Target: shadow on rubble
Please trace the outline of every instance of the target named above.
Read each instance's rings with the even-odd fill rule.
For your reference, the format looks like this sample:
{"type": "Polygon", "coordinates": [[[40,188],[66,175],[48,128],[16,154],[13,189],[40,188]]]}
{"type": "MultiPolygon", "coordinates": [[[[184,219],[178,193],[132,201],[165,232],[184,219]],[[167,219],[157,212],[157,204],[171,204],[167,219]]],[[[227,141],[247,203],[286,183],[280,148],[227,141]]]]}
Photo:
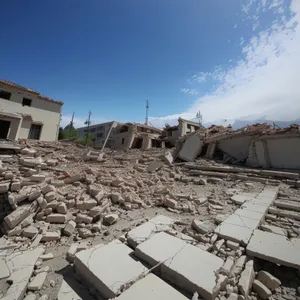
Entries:
{"type": "Polygon", "coordinates": [[[72,266],[69,265],[60,270],[56,271],[56,273],[62,275],[67,284],[74,290],[81,299],[86,300],[103,300],[97,296],[97,298],[91,294],[86,286],[84,286],[79,280],[81,279],[76,279],[76,273],[74,273],[74,268],[73,270],[72,266]]]}

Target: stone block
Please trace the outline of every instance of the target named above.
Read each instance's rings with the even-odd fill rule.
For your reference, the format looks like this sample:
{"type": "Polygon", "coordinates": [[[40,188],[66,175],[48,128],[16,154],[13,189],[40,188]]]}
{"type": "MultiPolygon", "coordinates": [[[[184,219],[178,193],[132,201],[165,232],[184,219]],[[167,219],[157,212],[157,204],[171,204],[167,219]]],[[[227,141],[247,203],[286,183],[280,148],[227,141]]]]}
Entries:
{"type": "Polygon", "coordinates": [[[93,218],[89,216],[84,214],[78,213],[76,216],[75,222],[78,224],[78,223],[82,223],[89,224],[92,222],[93,218]]]}
{"type": "Polygon", "coordinates": [[[271,274],[265,271],[261,270],[262,271],[259,271],[257,279],[265,285],[269,290],[273,291],[281,285],[281,281],[271,274]]]}
{"type": "Polygon", "coordinates": [[[172,227],[170,227],[176,220],[170,218],[162,215],[158,215],[147,222],[129,231],[127,235],[127,240],[129,245],[135,248],[136,246],[145,241],[155,234],[169,229],[172,227]]]}
{"type": "Polygon", "coordinates": [[[72,220],[70,220],[65,226],[63,230],[63,234],[67,236],[71,236],[73,233],[76,227],[76,222],[72,220]]]}
{"type": "Polygon", "coordinates": [[[41,196],[37,198],[37,201],[41,209],[43,210],[47,207],[47,203],[46,199],[43,198],[43,196],[41,196]]]}
{"type": "Polygon", "coordinates": [[[96,206],[97,206],[97,201],[93,199],[88,199],[90,200],[79,201],[77,202],[76,207],[81,210],[89,210],[96,206]]]}
{"type": "Polygon", "coordinates": [[[164,202],[164,205],[167,207],[171,207],[169,208],[175,209],[177,206],[177,201],[173,199],[167,198],[166,198],[164,202]]]}
{"type": "Polygon", "coordinates": [[[70,184],[75,182],[78,181],[82,180],[83,179],[83,175],[81,174],[77,174],[75,175],[74,175],[68,178],[64,179],[64,183],[66,184],[70,184]]]}
{"type": "Polygon", "coordinates": [[[75,268],[78,273],[88,284],[93,286],[100,295],[102,297],[106,299],[115,297],[120,291],[124,284],[136,279],[147,270],[141,263],[136,261],[130,257],[132,250],[124,244],[117,240],[115,240],[106,245],[98,245],[84,251],[79,252],[75,256],[75,268]]]}
{"type": "Polygon", "coordinates": [[[30,182],[31,181],[36,182],[43,182],[45,180],[46,176],[42,174],[35,174],[29,177],[30,182]]]}
{"type": "Polygon", "coordinates": [[[4,220],[8,227],[11,229],[13,228],[25,219],[30,213],[30,205],[22,205],[24,206],[20,206],[15,210],[4,218],[4,220]]]}
{"type": "Polygon", "coordinates": [[[31,225],[29,226],[23,230],[22,235],[31,239],[38,234],[38,230],[35,226],[31,225]]]}
{"type": "Polygon", "coordinates": [[[119,218],[117,214],[107,214],[109,215],[105,215],[103,219],[103,222],[107,225],[111,225],[117,222],[118,218],[119,218]]]}
{"type": "Polygon", "coordinates": [[[57,196],[55,191],[51,191],[47,193],[46,192],[45,196],[44,196],[48,203],[49,202],[50,202],[56,199],[57,196]]]}
{"type": "Polygon", "coordinates": [[[168,300],[166,299],[175,300],[189,300],[186,297],[158,277],[151,273],[149,275],[133,284],[129,289],[122,293],[119,297],[115,298],[117,300],[154,300],[152,299],[161,300],[168,300]]]}
{"type": "Polygon", "coordinates": [[[50,223],[59,223],[64,224],[67,220],[67,215],[63,214],[54,213],[56,214],[51,214],[47,216],[46,221],[50,223]]]}
{"type": "Polygon", "coordinates": [[[41,192],[40,190],[35,190],[37,191],[34,191],[28,194],[28,201],[32,201],[38,198],[39,196],[40,198],[41,192]]]}
{"type": "Polygon", "coordinates": [[[66,214],[68,210],[67,207],[65,203],[61,203],[56,206],[56,211],[61,214],[66,214]]]}
{"type": "Polygon", "coordinates": [[[7,183],[0,183],[0,194],[3,193],[4,193],[8,192],[9,188],[10,182],[5,182],[7,183]]]}
{"type": "Polygon", "coordinates": [[[142,260],[153,266],[161,262],[160,270],[163,278],[170,281],[175,285],[191,293],[197,292],[205,299],[214,299],[218,292],[215,288],[216,284],[216,275],[218,270],[222,267],[223,263],[222,259],[211,254],[180,239],[163,232],[154,235],[149,239],[135,248],[135,255],[142,260]]]}
{"type": "Polygon", "coordinates": [[[20,191],[21,187],[21,185],[20,181],[15,181],[17,182],[12,182],[11,187],[11,192],[16,192],[20,191]]]}
{"type": "Polygon", "coordinates": [[[300,239],[296,238],[288,239],[284,236],[259,230],[255,230],[251,239],[247,247],[246,251],[248,255],[269,261],[274,263],[298,269],[300,269],[300,239]]]}
{"type": "Polygon", "coordinates": [[[28,285],[28,290],[34,291],[38,291],[42,288],[45,281],[48,273],[46,272],[42,272],[38,274],[33,278],[33,279],[28,285]]]}
{"type": "Polygon", "coordinates": [[[41,190],[43,194],[46,194],[50,192],[55,192],[56,190],[56,188],[52,185],[47,184],[43,186],[42,186],[41,190]]]}
{"type": "Polygon", "coordinates": [[[244,270],[242,271],[241,276],[239,280],[238,285],[239,290],[243,296],[247,299],[248,296],[250,291],[255,277],[254,268],[254,264],[253,260],[251,260],[247,262],[244,270]]]}
{"type": "Polygon", "coordinates": [[[213,232],[216,227],[212,222],[208,221],[201,221],[194,219],[192,223],[192,226],[197,232],[201,234],[205,234],[209,232],[213,232]]]}
{"type": "Polygon", "coordinates": [[[261,299],[268,299],[272,294],[272,292],[261,282],[257,280],[254,280],[253,285],[253,291],[256,292],[261,299]]]}
{"type": "Polygon", "coordinates": [[[60,233],[58,232],[47,232],[42,236],[41,241],[44,242],[55,241],[60,239],[60,233]]]}
{"type": "Polygon", "coordinates": [[[171,165],[172,164],[174,159],[171,153],[169,151],[164,154],[163,158],[165,162],[171,165]]]}

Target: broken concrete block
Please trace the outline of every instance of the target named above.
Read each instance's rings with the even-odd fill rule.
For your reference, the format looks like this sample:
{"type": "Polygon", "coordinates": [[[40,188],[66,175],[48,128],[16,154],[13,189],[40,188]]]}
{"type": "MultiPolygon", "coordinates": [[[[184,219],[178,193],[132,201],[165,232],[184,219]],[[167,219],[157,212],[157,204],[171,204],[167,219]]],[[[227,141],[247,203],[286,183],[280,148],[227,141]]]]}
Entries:
{"type": "Polygon", "coordinates": [[[24,148],[19,152],[23,155],[34,157],[36,155],[37,151],[35,149],[31,148],[24,148]]]}
{"type": "Polygon", "coordinates": [[[261,282],[257,280],[254,280],[253,284],[253,288],[254,292],[256,292],[261,299],[268,299],[272,294],[272,292],[261,282]]]}
{"type": "Polygon", "coordinates": [[[180,239],[163,232],[154,235],[149,239],[136,247],[135,251],[135,255],[152,266],[162,262],[160,269],[163,278],[167,278],[175,285],[191,293],[197,292],[205,299],[214,299],[219,291],[215,290],[216,282],[216,277],[217,271],[223,266],[223,260],[216,256],[190,244],[180,239]],[[203,271],[198,272],[199,268],[203,271]]]}
{"type": "Polygon", "coordinates": [[[63,230],[63,234],[67,236],[71,236],[73,233],[76,227],[76,222],[72,220],[70,220],[65,226],[63,230]]]}
{"type": "Polygon", "coordinates": [[[21,187],[21,185],[20,181],[15,181],[17,182],[12,182],[11,187],[11,192],[16,192],[20,191],[21,187]]]}
{"type": "Polygon", "coordinates": [[[83,175],[81,174],[77,174],[75,175],[74,175],[68,178],[64,179],[64,183],[66,184],[70,184],[75,182],[77,181],[81,181],[83,179],[83,175]]]}
{"type": "Polygon", "coordinates": [[[38,291],[42,288],[45,281],[48,273],[46,272],[42,272],[40,273],[34,277],[34,278],[28,285],[28,290],[34,291],[38,291]]]}
{"type": "Polygon", "coordinates": [[[129,231],[127,235],[127,240],[129,245],[135,248],[138,244],[140,244],[148,239],[155,234],[164,231],[168,231],[166,230],[171,229],[171,225],[175,223],[176,220],[170,218],[162,215],[158,215],[147,222],[129,231]]]}
{"type": "Polygon", "coordinates": [[[288,236],[288,233],[286,229],[279,227],[271,225],[263,224],[259,226],[261,227],[260,228],[264,231],[274,233],[279,235],[288,236]]]}
{"type": "Polygon", "coordinates": [[[226,241],[226,246],[231,249],[233,250],[237,250],[239,247],[240,246],[239,243],[234,242],[229,240],[226,241]]]}
{"type": "Polygon", "coordinates": [[[254,269],[254,264],[253,260],[251,260],[247,262],[244,270],[242,271],[240,279],[238,283],[238,286],[239,290],[243,296],[247,299],[250,289],[251,291],[252,284],[254,280],[255,276],[254,269]]]}
{"type": "Polygon", "coordinates": [[[115,192],[111,194],[111,197],[112,203],[117,203],[124,202],[120,193],[115,192]],[[123,201],[120,200],[122,199],[123,201]]]}
{"type": "Polygon", "coordinates": [[[165,153],[163,157],[165,162],[171,165],[172,164],[174,159],[171,153],[169,151],[165,153]]]}
{"type": "Polygon", "coordinates": [[[44,242],[55,241],[60,239],[60,233],[58,232],[46,232],[42,237],[41,241],[44,242]]]}
{"type": "Polygon", "coordinates": [[[262,271],[259,271],[257,279],[261,282],[269,289],[272,291],[273,291],[281,285],[281,281],[275,277],[271,274],[265,271],[261,270],[262,271]]]}
{"type": "Polygon", "coordinates": [[[150,172],[153,172],[163,167],[164,164],[160,161],[152,161],[148,166],[147,170],[150,172]]]}
{"type": "Polygon", "coordinates": [[[233,258],[229,256],[226,260],[224,264],[221,269],[221,272],[226,275],[229,276],[233,267],[234,263],[234,259],[233,258]]]}
{"type": "Polygon", "coordinates": [[[41,209],[43,210],[47,207],[47,203],[46,199],[43,198],[43,196],[41,196],[37,198],[37,201],[41,209]]]}
{"type": "Polygon", "coordinates": [[[63,214],[54,213],[56,214],[51,214],[47,216],[46,221],[50,223],[60,223],[64,224],[67,220],[67,215],[63,214]]]}
{"type": "Polygon", "coordinates": [[[78,223],[76,224],[83,223],[90,224],[92,222],[93,218],[89,216],[84,214],[78,213],[76,216],[75,222],[78,223]]]}
{"type": "Polygon", "coordinates": [[[39,258],[43,260],[43,261],[53,259],[54,257],[55,256],[51,253],[46,253],[48,254],[44,254],[39,257],[39,258]]]}
{"type": "Polygon", "coordinates": [[[95,235],[91,232],[92,231],[86,228],[79,228],[78,231],[79,236],[84,239],[89,237],[93,237],[95,235]]]}
{"type": "Polygon", "coordinates": [[[197,156],[201,154],[203,143],[203,136],[202,136],[198,134],[194,134],[194,135],[189,136],[185,141],[178,154],[178,157],[183,160],[186,161],[194,161],[197,156]]]}
{"type": "Polygon", "coordinates": [[[57,196],[55,191],[51,191],[47,193],[44,195],[44,196],[47,202],[50,202],[56,199],[57,196]]]}
{"type": "Polygon", "coordinates": [[[116,223],[116,222],[118,219],[119,218],[117,214],[107,214],[109,215],[105,215],[103,219],[104,223],[108,225],[112,225],[112,224],[116,223]]]}
{"type": "Polygon", "coordinates": [[[204,221],[204,222],[194,219],[192,223],[192,227],[199,233],[204,234],[211,232],[213,232],[216,226],[212,222],[208,221],[204,221]]]}
{"type": "Polygon", "coordinates": [[[67,207],[65,203],[61,203],[56,206],[56,211],[61,214],[66,214],[68,210],[67,211],[67,207]]]}
{"type": "Polygon", "coordinates": [[[177,206],[177,201],[173,199],[167,198],[166,198],[164,202],[164,205],[167,207],[171,207],[169,208],[175,209],[177,206]]]}
{"type": "Polygon", "coordinates": [[[237,260],[232,270],[232,273],[236,276],[240,274],[244,268],[245,263],[246,263],[247,258],[244,254],[243,256],[240,256],[237,260]]]}
{"type": "Polygon", "coordinates": [[[46,176],[41,174],[36,174],[29,177],[30,182],[31,181],[36,182],[41,182],[45,180],[46,176]]]}
{"type": "Polygon", "coordinates": [[[38,230],[35,226],[31,225],[32,226],[28,226],[27,229],[26,227],[22,233],[23,236],[30,238],[32,238],[38,234],[38,230]]]}
{"type": "Polygon", "coordinates": [[[15,210],[4,218],[4,220],[8,227],[11,229],[13,228],[25,219],[30,213],[30,205],[22,205],[24,206],[20,206],[15,210]]]}
{"type": "Polygon", "coordinates": [[[8,192],[10,183],[8,182],[6,183],[0,183],[0,193],[4,193],[8,192]]]}
{"type": "Polygon", "coordinates": [[[79,275],[86,281],[96,289],[100,296],[106,299],[113,298],[121,291],[124,284],[136,279],[147,270],[141,263],[136,261],[130,257],[131,249],[127,246],[118,240],[115,240],[106,245],[98,245],[84,251],[79,252],[75,256],[75,268],[79,275]]]}
{"type": "Polygon", "coordinates": [[[39,190],[35,190],[37,191],[34,191],[28,194],[28,201],[32,201],[36,199],[41,195],[41,191],[39,190]]]}
{"type": "Polygon", "coordinates": [[[27,294],[23,300],[36,300],[37,296],[36,294],[27,294]]]}
{"type": "Polygon", "coordinates": [[[300,269],[299,248],[300,250],[300,239],[296,238],[288,239],[284,236],[259,230],[255,230],[249,243],[246,250],[248,255],[259,258],[278,264],[299,269],[300,269]],[[261,245],[265,245],[262,248],[261,245]]]}
{"type": "Polygon", "coordinates": [[[45,185],[41,188],[41,192],[44,194],[46,194],[50,192],[55,192],[56,190],[56,188],[52,185],[47,184],[45,185]]]}
{"type": "Polygon", "coordinates": [[[90,200],[79,201],[77,202],[76,207],[81,210],[89,210],[96,206],[97,206],[97,201],[93,199],[88,199],[90,200]]]}
{"type": "Polygon", "coordinates": [[[44,249],[40,247],[33,250],[28,251],[24,252],[15,252],[7,256],[6,259],[7,265],[10,271],[11,275],[8,279],[13,283],[9,287],[5,294],[1,299],[4,300],[12,300],[10,299],[18,300],[22,300],[24,297],[30,277],[31,277],[35,264],[39,256],[43,253],[44,249]]]}
{"type": "Polygon", "coordinates": [[[155,299],[160,300],[168,300],[166,299],[175,300],[189,300],[186,297],[171,286],[162,280],[158,277],[151,273],[139,281],[138,281],[120,295],[119,297],[115,298],[115,300],[137,300],[141,299],[146,300],[150,300],[155,299]]]}

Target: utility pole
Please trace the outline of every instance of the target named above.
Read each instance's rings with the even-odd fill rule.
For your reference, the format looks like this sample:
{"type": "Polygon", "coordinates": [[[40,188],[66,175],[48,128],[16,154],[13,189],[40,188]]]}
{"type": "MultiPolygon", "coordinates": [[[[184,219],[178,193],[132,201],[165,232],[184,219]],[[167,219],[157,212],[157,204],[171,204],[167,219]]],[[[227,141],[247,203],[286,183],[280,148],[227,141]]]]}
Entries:
{"type": "Polygon", "coordinates": [[[149,126],[148,125],[148,115],[149,103],[147,99],[146,101],[146,112],[145,125],[149,126]]]}
{"type": "Polygon", "coordinates": [[[84,124],[87,125],[86,138],[85,145],[87,146],[88,137],[90,124],[91,123],[90,118],[92,113],[91,112],[90,110],[89,113],[88,118],[84,124]]]}
{"type": "Polygon", "coordinates": [[[72,118],[70,122],[69,133],[69,139],[71,137],[71,133],[73,129],[73,125],[74,115],[74,111],[72,114],[72,118]]]}

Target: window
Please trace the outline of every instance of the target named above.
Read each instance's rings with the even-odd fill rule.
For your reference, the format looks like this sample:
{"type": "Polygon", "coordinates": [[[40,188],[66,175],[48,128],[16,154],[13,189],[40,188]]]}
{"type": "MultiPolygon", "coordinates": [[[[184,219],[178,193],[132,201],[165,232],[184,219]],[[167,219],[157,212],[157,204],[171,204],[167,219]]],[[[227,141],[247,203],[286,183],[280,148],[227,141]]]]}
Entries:
{"type": "Polygon", "coordinates": [[[104,126],[103,125],[98,127],[97,126],[97,131],[103,131],[104,130],[104,126]]]}
{"type": "Polygon", "coordinates": [[[1,90],[0,93],[0,98],[7,99],[5,100],[10,100],[11,94],[12,93],[8,92],[1,90]]]}
{"type": "Polygon", "coordinates": [[[96,132],[96,128],[93,128],[89,131],[92,133],[96,132]]]}
{"type": "Polygon", "coordinates": [[[30,130],[28,138],[31,139],[39,140],[40,138],[40,137],[42,126],[37,124],[32,124],[30,130]]]}
{"type": "Polygon", "coordinates": [[[103,138],[104,137],[104,133],[97,133],[97,138],[103,138]]]}
{"type": "Polygon", "coordinates": [[[31,104],[32,100],[28,98],[23,98],[22,105],[25,106],[31,106],[31,104]]]}

